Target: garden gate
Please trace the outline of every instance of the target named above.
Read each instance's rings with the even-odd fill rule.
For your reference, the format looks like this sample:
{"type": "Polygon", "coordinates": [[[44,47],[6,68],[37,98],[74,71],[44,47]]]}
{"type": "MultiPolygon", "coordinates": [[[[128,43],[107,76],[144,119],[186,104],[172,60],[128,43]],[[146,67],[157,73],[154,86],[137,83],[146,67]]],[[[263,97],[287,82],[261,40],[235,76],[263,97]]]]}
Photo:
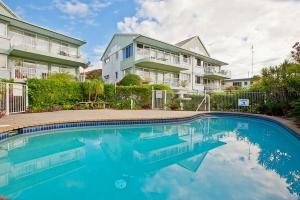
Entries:
{"type": "Polygon", "coordinates": [[[152,90],[152,109],[164,109],[164,110],[166,109],[167,99],[167,91],[165,90],[152,90]]]}
{"type": "Polygon", "coordinates": [[[27,85],[15,83],[8,83],[0,82],[0,111],[1,113],[5,113],[7,115],[15,113],[19,113],[26,112],[28,108],[28,89],[27,85]]]}

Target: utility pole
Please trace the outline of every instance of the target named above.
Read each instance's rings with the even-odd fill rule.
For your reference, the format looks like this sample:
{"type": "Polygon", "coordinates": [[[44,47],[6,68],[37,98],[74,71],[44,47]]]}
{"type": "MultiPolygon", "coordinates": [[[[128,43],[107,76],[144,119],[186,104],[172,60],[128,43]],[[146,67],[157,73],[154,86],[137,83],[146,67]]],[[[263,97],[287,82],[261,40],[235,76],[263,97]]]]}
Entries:
{"type": "Polygon", "coordinates": [[[252,59],[251,58],[252,72],[252,78],[254,74],[254,68],[253,70],[254,66],[254,47],[252,43],[251,49],[252,59]]]}

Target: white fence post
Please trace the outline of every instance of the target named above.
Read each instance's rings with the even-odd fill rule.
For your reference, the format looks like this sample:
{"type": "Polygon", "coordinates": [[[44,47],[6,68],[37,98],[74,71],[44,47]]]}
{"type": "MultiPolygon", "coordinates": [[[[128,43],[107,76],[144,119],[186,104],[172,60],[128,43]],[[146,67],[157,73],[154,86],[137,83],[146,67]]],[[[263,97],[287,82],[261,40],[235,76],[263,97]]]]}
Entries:
{"type": "Polygon", "coordinates": [[[153,111],[155,104],[154,106],[155,102],[155,95],[154,97],[155,93],[154,94],[155,91],[152,86],[152,109],[153,111]]]}
{"type": "Polygon", "coordinates": [[[164,110],[168,109],[167,108],[167,104],[166,106],[167,102],[167,92],[168,91],[164,90],[164,94],[165,92],[164,97],[164,110]]]}
{"type": "Polygon", "coordinates": [[[5,96],[7,97],[5,99],[6,103],[5,101],[6,110],[5,114],[8,115],[9,115],[10,111],[10,107],[9,96],[9,83],[4,84],[6,85],[6,90],[5,94],[6,92],[5,96]]]}
{"type": "Polygon", "coordinates": [[[25,110],[27,111],[29,107],[28,94],[28,87],[26,84],[25,88],[26,86],[26,94],[25,92],[26,98],[25,96],[26,102],[26,106],[25,110]]]}

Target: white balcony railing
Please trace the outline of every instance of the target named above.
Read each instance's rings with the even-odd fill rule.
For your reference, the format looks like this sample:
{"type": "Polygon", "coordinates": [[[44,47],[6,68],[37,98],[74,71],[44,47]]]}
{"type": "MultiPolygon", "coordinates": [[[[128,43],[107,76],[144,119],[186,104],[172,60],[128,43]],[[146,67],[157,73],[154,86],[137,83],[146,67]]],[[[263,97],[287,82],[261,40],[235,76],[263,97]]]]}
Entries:
{"type": "Polygon", "coordinates": [[[10,32],[11,38],[11,47],[14,48],[20,48],[27,51],[37,51],[51,54],[58,55],[75,58],[81,58],[76,47],[69,46],[60,44],[60,43],[53,42],[46,39],[35,37],[29,36],[14,32],[10,32]]]}
{"type": "Polygon", "coordinates": [[[13,67],[11,73],[12,71],[12,78],[16,80],[25,80],[29,78],[37,78],[37,70],[35,68],[21,67],[13,67]]]}
{"type": "Polygon", "coordinates": [[[169,78],[164,80],[164,84],[169,85],[171,87],[180,87],[180,82],[179,78],[169,78]]]}
{"type": "Polygon", "coordinates": [[[221,91],[222,87],[218,85],[210,84],[205,84],[204,87],[205,90],[208,91],[221,91]]]}
{"type": "Polygon", "coordinates": [[[231,75],[230,71],[224,70],[220,70],[220,67],[212,66],[206,66],[208,67],[204,67],[204,73],[207,74],[214,74],[222,76],[229,78],[231,77],[231,75]]]}
{"type": "Polygon", "coordinates": [[[137,59],[142,59],[146,58],[158,61],[163,62],[167,64],[174,65],[180,65],[184,66],[186,65],[182,62],[180,62],[180,56],[178,55],[173,54],[150,48],[137,48],[137,59]]]}

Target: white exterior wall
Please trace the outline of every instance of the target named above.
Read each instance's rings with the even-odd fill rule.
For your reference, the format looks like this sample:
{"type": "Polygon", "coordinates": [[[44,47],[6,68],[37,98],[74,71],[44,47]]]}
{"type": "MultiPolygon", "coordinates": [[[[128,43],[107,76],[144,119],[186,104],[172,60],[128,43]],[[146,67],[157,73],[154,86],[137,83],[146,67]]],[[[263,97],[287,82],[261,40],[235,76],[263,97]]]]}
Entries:
{"type": "MultiPolygon", "coordinates": [[[[120,81],[124,76],[124,73],[121,68],[121,63],[123,60],[123,54],[122,49],[132,43],[134,37],[126,36],[116,36],[116,38],[113,38],[107,49],[103,58],[102,78],[105,82],[110,83],[116,83],[120,81]],[[117,80],[114,73],[118,72],[118,78],[117,80]],[[118,54],[118,60],[115,55],[117,52],[118,54]],[[109,59],[109,62],[105,62],[106,59],[109,59]],[[109,76],[108,80],[104,77],[106,77],[109,76]]],[[[128,62],[127,65],[131,67],[133,67],[133,59],[132,62],[128,62]]]]}
{"type": "Polygon", "coordinates": [[[231,86],[233,86],[234,81],[235,82],[239,82],[241,83],[241,87],[244,88],[249,88],[251,85],[251,80],[244,79],[246,80],[228,80],[224,82],[224,86],[225,88],[231,86]]]}
{"type": "MultiPolygon", "coordinates": [[[[1,29],[0,36],[0,51],[1,49],[0,56],[0,79],[9,79],[10,77],[10,73],[7,68],[8,64],[8,57],[6,53],[9,51],[10,47],[10,41],[8,38],[8,28],[7,24],[1,21],[0,22],[1,29]]],[[[0,6],[0,8],[1,8],[3,9],[4,8],[0,6]]]]}

